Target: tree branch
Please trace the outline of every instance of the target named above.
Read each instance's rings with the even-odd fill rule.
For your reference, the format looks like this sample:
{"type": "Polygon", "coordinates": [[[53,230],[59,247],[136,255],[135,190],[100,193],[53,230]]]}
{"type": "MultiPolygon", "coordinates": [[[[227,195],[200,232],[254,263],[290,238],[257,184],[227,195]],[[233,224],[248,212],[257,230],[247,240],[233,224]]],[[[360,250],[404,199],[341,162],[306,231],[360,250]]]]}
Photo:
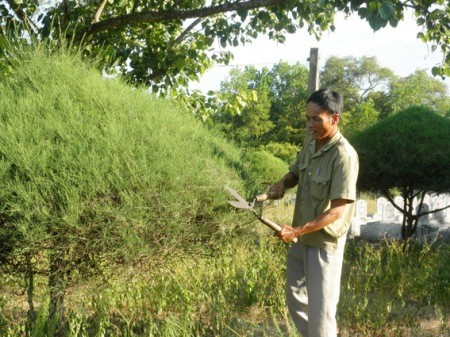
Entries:
{"type": "Polygon", "coordinates": [[[91,22],[93,24],[98,23],[100,21],[100,17],[106,4],[108,0],[103,0],[100,4],[91,22]]]}
{"type": "Polygon", "coordinates": [[[188,26],[171,44],[171,47],[173,47],[180,43],[189,32],[197,25],[202,21],[202,18],[198,18],[188,26]]]}
{"type": "Polygon", "coordinates": [[[217,14],[240,10],[250,10],[259,8],[284,4],[292,2],[294,0],[249,0],[247,1],[239,1],[231,3],[226,3],[215,6],[205,7],[197,9],[187,10],[175,10],[149,11],[141,13],[132,13],[117,17],[108,19],[92,24],[90,28],[82,33],[83,38],[94,35],[100,32],[110,30],[117,29],[131,24],[152,23],[174,20],[182,20],[196,18],[206,18],[217,14]]]}
{"type": "Polygon", "coordinates": [[[17,5],[14,0],[7,0],[8,5],[15,14],[24,24],[28,29],[27,29],[30,33],[35,34],[37,30],[37,28],[33,21],[29,18],[23,10],[21,10],[20,5],[17,5]]]}

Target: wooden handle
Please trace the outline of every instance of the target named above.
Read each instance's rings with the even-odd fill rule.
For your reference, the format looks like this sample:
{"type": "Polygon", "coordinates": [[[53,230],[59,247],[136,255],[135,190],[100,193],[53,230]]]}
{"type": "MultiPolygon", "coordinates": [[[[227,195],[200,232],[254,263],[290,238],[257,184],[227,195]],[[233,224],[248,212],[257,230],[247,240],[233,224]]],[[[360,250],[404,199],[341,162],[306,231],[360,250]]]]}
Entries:
{"type": "MultiPolygon", "coordinates": [[[[280,230],[281,232],[282,227],[276,223],[262,216],[260,217],[259,218],[261,222],[262,222],[275,231],[279,232],[280,230]]],[[[293,242],[295,243],[298,241],[297,238],[294,238],[293,242]]]]}

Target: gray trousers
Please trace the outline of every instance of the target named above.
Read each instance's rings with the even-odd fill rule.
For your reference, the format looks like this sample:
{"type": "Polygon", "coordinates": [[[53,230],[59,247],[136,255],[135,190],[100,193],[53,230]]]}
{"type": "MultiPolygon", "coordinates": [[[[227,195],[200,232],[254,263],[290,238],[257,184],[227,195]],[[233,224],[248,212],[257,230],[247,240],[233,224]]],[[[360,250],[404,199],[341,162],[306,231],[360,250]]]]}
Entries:
{"type": "Polygon", "coordinates": [[[337,337],[337,331],[336,314],[340,291],[340,282],[345,242],[345,238],[341,238],[337,250],[332,250],[304,245],[299,241],[291,246],[287,258],[287,269],[286,298],[289,311],[296,327],[303,337],[337,337]]]}

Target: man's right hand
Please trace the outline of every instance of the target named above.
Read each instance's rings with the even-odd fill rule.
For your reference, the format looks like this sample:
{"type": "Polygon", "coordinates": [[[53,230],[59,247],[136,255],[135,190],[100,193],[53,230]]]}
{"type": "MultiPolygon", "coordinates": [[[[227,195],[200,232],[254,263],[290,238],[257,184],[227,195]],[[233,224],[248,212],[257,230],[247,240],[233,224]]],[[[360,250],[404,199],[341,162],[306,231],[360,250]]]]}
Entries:
{"type": "Polygon", "coordinates": [[[282,199],[285,193],[285,190],[293,187],[297,185],[298,181],[298,178],[292,173],[288,173],[277,183],[271,186],[268,191],[268,195],[272,194],[277,196],[278,197],[273,199],[282,199]]]}
{"type": "Polygon", "coordinates": [[[282,179],[281,181],[275,184],[270,187],[267,193],[269,197],[269,199],[282,199],[285,193],[285,189],[284,182],[282,179]]]}

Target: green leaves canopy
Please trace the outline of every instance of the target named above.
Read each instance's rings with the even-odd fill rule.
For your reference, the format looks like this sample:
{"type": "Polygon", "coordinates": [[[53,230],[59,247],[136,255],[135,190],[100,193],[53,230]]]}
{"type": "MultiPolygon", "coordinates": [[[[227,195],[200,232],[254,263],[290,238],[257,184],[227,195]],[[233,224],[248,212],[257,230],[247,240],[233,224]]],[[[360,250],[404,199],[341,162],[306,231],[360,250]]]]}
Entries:
{"type": "Polygon", "coordinates": [[[440,193],[450,191],[450,120],[427,108],[414,106],[385,119],[353,137],[352,142],[360,157],[360,174],[358,182],[359,189],[377,193],[383,193],[393,188],[413,190],[422,190],[440,193]]]}
{"type": "Polygon", "coordinates": [[[347,14],[357,12],[375,31],[387,25],[396,26],[406,9],[411,8],[415,11],[418,25],[425,27],[418,37],[431,44],[433,49],[441,49],[446,58],[441,66],[433,70],[435,74],[444,76],[450,73],[449,38],[449,28],[450,24],[449,5],[443,1],[411,0],[402,2],[393,0],[312,1],[254,0],[229,2],[224,0],[205,1],[201,0],[154,0],[150,1],[134,0],[61,1],[0,1],[0,40],[7,34],[24,37],[34,36],[40,39],[49,37],[54,41],[61,37],[70,41],[76,46],[81,46],[86,54],[102,58],[104,68],[109,71],[123,73],[132,83],[142,83],[152,86],[153,90],[168,93],[167,88],[187,85],[190,80],[195,79],[215,62],[228,63],[232,55],[224,49],[229,46],[235,46],[249,42],[261,34],[268,35],[272,39],[283,42],[286,34],[294,33],[297,29],[306,27],[309,32],[318,36],[323,30],[334,29],[333,16],[338,10],[347,14]],[[222,49],[217,52],[213,46],[217,41],[222,49]]]}

